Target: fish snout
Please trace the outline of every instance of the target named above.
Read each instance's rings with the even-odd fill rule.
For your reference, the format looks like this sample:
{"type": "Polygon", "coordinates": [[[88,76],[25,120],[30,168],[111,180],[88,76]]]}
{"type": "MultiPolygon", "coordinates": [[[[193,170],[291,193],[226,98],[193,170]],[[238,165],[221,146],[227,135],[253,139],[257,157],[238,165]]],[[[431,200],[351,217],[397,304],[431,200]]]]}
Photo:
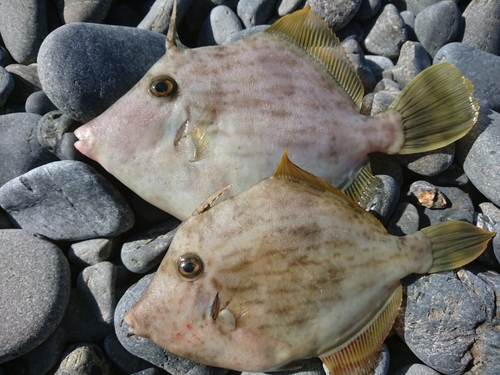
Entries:
{"type": "Polygon", "coordinates": [[[87,125],[82,125],[74,131],[74,135],[78,138],[78,141],[74,143],[74,147],[81,153],[87,157],[92,158],[91,152],[92,146],[94,142],[94,137],[90,129],[87,125]]]}
{"type": "Polygon", "coordinates": [[[136,318],[134,315],[134,308],[133,308],[125,315],[124,320],[124,321],[129,327],[129,329],[130,333],[135,334],[137,334],[138,326],[136,318]]]}

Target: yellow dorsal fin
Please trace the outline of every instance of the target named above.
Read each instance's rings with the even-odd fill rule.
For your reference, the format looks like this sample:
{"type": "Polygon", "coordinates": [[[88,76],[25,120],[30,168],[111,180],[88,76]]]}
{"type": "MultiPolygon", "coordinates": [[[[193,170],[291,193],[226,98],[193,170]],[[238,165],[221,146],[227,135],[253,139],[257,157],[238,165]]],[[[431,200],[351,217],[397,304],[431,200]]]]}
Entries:
{"type": "Polygon", "coordinates": [[[370,163],[367,163],[358,171],[356,176],[349,186],[343,191],[347,195],[361,206],[362,208],[367,209],[372,199],[376,192],[376,190],[381,181],[380,178],[373,176],[370,165],[370,163]]]}
{"type": "Polygon", "coordinates": [[[399,285],[376,316],[350,341],[340,348],[335,350],[333,353],[319,357],[327,367],[331,375],[368,375],[372,373],[377,364],[380,350],[384,340],[391,329],[400,306],[402,298],[402,287],[399,285]]]}
{"type": "Polygon", "coordinates": [[[345,52],[344,48],[339,40],[325,22],[311,11],[310,5],[308,5],[303,9],[295,12],[281,18],[270,26],[265,32],[276,34],[300,47],[314,57],[330,74],[330,75],[352,100],[359,110],[360,109],[363,95],[363,87],[355,69],[345,52]]]}

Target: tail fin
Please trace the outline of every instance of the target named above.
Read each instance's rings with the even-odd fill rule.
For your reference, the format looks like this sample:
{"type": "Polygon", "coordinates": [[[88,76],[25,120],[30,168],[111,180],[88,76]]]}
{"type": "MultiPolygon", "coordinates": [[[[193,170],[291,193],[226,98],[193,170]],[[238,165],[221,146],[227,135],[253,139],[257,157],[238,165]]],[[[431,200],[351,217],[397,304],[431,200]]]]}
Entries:
{"type": "Polygon", "coordinates": [[[431,273],[451,270],[467,264],[477,258],[486,249],[488,242],[496,233],[486,231],[469,223],[458,221],[451,221],[436,224],[420,230],[431,240],[434,260],[432,267],[428,272],[431,273]]]}
{"type": "Polygon", "coordinates": [[[410,154],[429,151],[443,147],[461,138],[470,130],[477,120],[479,108],[478,100],[473,95],[474,85],[449,63],[443,62],[431,66],[420,73],[409,83],[390,107],[399,112],[403,118],[405,137],[405,144],[398,154],[410,154]]]}

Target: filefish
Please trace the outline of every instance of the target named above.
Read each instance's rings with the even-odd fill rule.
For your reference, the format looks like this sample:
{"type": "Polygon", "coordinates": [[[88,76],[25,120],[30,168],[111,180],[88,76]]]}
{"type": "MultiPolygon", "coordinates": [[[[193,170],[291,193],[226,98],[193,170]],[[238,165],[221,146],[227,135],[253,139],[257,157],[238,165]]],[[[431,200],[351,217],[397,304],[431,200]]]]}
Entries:
{"type": "Polygon", "coordinates": [[[179,48],[176,43],[174,21],[169,31],[166,53],[132,89],[101,115],[77,129],[75,147],[88,157],[95,160],[132,190],[147,201],[182,220],[186,219],[210,194],[232,183],[234,193],[244,191],[272,174],[275,160],[279,160],[283,149],[288,146],[300,165],[340,189],[347,188],[368,160],[367,155],[376,151],[388,154],[406,154],[426,151],[445,146],[466,134],[477,120],[479,105],[473,94],[473,84],[449,63],[440,63],[426,69],[407,86],[387,111],[375,116],[364,116],[359,113],[363,96],[362,84],[341,43],[328,26],[307,7],[281,18],[266,30],[230,44],[190,49],[179,48]]]}
{"type": "Polygon", "coordinates": [[[214,203],[212,198],[179,227],[167,253],[145,293],[124,318],[132,333],[150,339],[168,351],[205,364],[242,371],[257,372],[281,369],[306,358],[319,357],[333,374],[370,374],[376,364],[382,342],[392,327],[402,299],[400,279],[412,273],[422,274],[450,270],[468,263],[481,254],[494,234],[464,222],[454,221],[440,223],[403,237],[389,235],[381,223],[341,191],[291,163],[285,153],[274,175],[236,196],[214,203]]]}

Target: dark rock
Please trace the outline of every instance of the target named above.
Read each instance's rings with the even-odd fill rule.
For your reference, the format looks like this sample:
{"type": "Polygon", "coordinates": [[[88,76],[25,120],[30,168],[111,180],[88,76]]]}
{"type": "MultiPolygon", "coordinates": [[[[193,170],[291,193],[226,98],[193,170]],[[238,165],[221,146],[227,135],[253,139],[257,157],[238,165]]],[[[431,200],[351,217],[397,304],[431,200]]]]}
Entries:
{"type": "Polygon", "coordinates": [[[103,347],[105,352],[112,362],[123,372],[128,374],[140,372],[152,367],[150,363],[140,358],[133,355],[123,348],[116,335],[114,331],[107,335],[103,343],[103,347]]]}
{"type": "Polygon", "coordinates": [[[362,0],[361,3],[360,7],[354,18],[357,21],[365,21],[375,16],[379,9],[380,9],[382,2],[381,0],[362,0]]]}
{"type": "Polygon", "coordinates": [[[25,106],[26,112],[38,114],[42,116],[49,112],[57,109],[47,96],[41,89],[31,94],[26,100],[25,106]]]}
{"type": "Polygon", "coordinates": [[[383,225],[386,225],[396,206],[399,198],[400,192],[399,186],[395,180],[391,177],[386,175],[377,175],[380,181],[375,194],[365,209],[379,219],[383,225]]]}
{"type": "Polygon", "coordinates": [[[0,108],[4,105],[7,100],[7,99],[14,87],[14,79],[10,74],[10,73],[0,66],[0,108]]]}
{"type": "Polygon", "coordinates": [[[83,0],[56,0],[55,4],[59,12],[61,19],[67,24],[75,22],[79,22],[100,23],[104,20],[113,0],[81,1],[83,0]]]}
{"type": "Polygon", "coordinates": [[[41,90],[41,86],[37,71],[37,65],[35,64],[26,65],[18,64],[7,65],[5,69],[10,73],[14,80],[14,86],[8,98],[8,102],[19,104],[24,104],[28,97],[35,92],[41,90]]]}
{"type": "Polygon", "coordinates": [[[416,208],[413,204],[406,202],[401,202],[396,208],[387,226],[387,230],[389,234],[401,236],[410,234],[416,232],[419,228],[419,216],[418,212],[416,208]]]}
{"type": "Polygon", "coordinates": [[[55,155],[62,160],[86,160],[84,156],[75,149],[74,144],[77,140],[76,136],[72,132],[82,125],[63,113],[61,110],[55,110],[45,114],[40,120],[37,131],[37,139],[40,144],[55,155]]]}

